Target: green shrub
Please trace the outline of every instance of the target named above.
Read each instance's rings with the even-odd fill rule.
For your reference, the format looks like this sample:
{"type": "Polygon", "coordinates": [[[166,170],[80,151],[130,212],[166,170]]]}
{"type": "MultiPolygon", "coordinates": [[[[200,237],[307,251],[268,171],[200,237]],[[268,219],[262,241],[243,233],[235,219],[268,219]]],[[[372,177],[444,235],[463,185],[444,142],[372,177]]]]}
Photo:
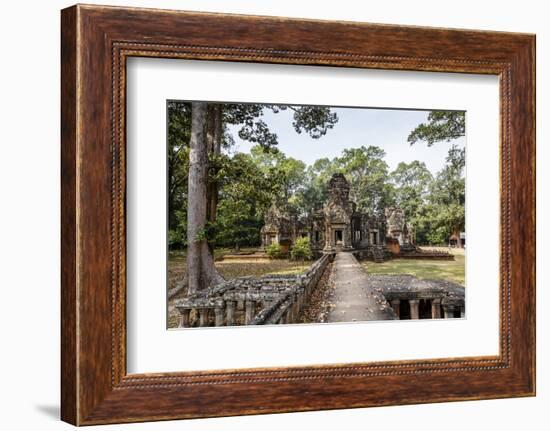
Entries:
{"type": "Polygon", "coordinates": [[[273,243],[266,247],[266,252],[268,256],[272,259],[278,259],[282,257],[282,250],[281,246],[277,243],[273,243]]]}
{"type": "Polygon", "coordinates": [[[298,239],[297,239],[291,251],[291,258],[294,260],[302,260],[311,259],[312,255],[310,244],[310,241],[308,237],[303,237],[298,239]]]}

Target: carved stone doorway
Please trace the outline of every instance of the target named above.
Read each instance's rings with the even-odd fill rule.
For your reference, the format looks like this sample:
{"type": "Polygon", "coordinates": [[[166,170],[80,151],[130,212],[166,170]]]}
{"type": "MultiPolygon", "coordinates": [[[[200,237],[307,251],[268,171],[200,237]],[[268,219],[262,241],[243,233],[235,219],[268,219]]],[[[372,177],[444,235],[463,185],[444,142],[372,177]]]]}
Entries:
{"type": "Polygon", "coordinates": [[[334,235],[334,240],[336,245],[343,245],[343,230],[341,229],[335,229],[334,231],[335,237],[334,235]]]}

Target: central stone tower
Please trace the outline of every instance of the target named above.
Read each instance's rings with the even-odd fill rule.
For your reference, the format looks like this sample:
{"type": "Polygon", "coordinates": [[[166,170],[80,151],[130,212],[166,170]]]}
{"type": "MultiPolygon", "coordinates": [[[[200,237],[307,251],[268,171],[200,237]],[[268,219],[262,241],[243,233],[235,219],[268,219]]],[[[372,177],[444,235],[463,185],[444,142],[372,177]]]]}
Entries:
{"type": "Polygon", "coordinates": [[[347,250],[352,249],[351,222],[351,218],[353,213],[353,207],[349,199],[350,185],[343,174],[339,173],[333,175],[328,184],[329,193],[329,197],[323,209],[325,220],[325,245],[324,250],[328,251],[333,250],[342,249],[347,250]]]}

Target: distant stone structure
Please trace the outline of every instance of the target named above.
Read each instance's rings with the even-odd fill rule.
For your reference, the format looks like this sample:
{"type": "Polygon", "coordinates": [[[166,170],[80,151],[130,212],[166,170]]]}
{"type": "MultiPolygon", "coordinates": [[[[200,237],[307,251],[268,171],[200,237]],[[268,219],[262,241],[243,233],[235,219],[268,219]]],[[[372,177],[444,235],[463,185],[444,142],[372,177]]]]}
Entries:
{"type": "Polygon", "coordinates": [[[388,246],[394,254],[405,252],[409,253],[416,251],[415,239],[415,230],[413,226],[405,221],[405,215],[402,209],[395,207],[390,207],[385,209],[385,217],[387,221],[386,242],[388,246]]]}
{"type": "Polygon", "coordinates": [[[293,221],[287,213],[277,205],[272,204],[265,217],[265,225],[262,227],[261,232],[262,249],[274,243],[280,244],[283,253],[286,253],[299,236],[307,236],[308,232],[300,221],[295,220],[293,221]]]}
{"type": "MultiPolygon", "coordinates": [[[[453,259],[452,254],[436,252],[423,252],[415,246],[415,230],[406,220],[403,210],[399,208],[386,208],[383,215],[372,215],[357,211],[355,203],[349,199],[350,186],[343,174],[334,174],[328,183],[329,195],[323,206],[314,211],[311,217],[301,220],[294,219],[280,206],[272,204],[265,217],[265,224],[261,231],[262,250],[274,243],[279,244],[284,252],[289,250],[299,237],[309,237],[312,249],[318,258],[305,273],[298,275],[267,275],[259,278],[248,276],[230,280],[183,298],[172,299],[173,306],[180,314],[179,327],[287,324],[300,322],[300,317],[329,264],[340,265],[339,274],[361,284],[371,292],[366,303],[373,306],[363,308],[368,311],[360,320],[444,318],[460,318],[465,316],[464,297],[464,287],[452,282],[443,280],[421,280],[409,275],[370,275],[351,267],[353,262],[360,268],[355,257],[370,258],[380,262],[391,257],[453,259]],[[356,274],[349,275],[351,270],[361,272],[361,280],[356,274]],[[340,251],[349,251],[353,253],[336,253],[340,251]]],[[[223,258],[255,259],[268,257],[263,250],[245,255],[240,254],[223,258]]],[[[329,312],[329,321],[350,321],[336,318],[329,312]]],[[[346,280],[340,280],[340,287],[351,288],[346,280]]]]}
{"type": "Polygon", "coordinates": [[[377,261],[383,260],[391,254],[410,253],[416,251],[414,228],[406,222],[404,212],[399,208],[386,208],[384,215],[373,215],[357,211],[356,204],[349,198],[350,186],[343,174],[334,174],[328,182],[329,197],[321,208],[317,209],[309,220],[293,220],[278,206],[272,205],[265,218],[265,225],[261,231],[262,249],[273,243],[279,243],[285,252],[291,247],[298,237],[309,236],[312,250],[316,252],[349,251],[357,251],[362,253],[364,257],[370,257],[377,261]]]}

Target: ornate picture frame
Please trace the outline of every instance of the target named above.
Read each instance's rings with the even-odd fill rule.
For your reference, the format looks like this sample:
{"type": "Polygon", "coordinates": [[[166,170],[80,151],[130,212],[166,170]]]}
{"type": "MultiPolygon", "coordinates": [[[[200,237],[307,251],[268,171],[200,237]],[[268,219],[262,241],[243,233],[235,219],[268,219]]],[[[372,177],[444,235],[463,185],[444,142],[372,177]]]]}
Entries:
{"type": "Polygon", "coordinates": [[[535,35],[510,33],[292,19],[146,9],[77,5],[61,11],[61,62],[62,272],[62,380],[61,419],[76,425],[82,425],[406,404],[526,396],[535,395],[535,35]],[[145,374],[126,373],[126,162],[126,59],[137,56],[145,57],[302,65],[318,65],[373,69],[488,74],[499,76],[500,92],[500,333],[500,351],[497,356],[355,363],[291,367],[215,370],[145,374]]]}

